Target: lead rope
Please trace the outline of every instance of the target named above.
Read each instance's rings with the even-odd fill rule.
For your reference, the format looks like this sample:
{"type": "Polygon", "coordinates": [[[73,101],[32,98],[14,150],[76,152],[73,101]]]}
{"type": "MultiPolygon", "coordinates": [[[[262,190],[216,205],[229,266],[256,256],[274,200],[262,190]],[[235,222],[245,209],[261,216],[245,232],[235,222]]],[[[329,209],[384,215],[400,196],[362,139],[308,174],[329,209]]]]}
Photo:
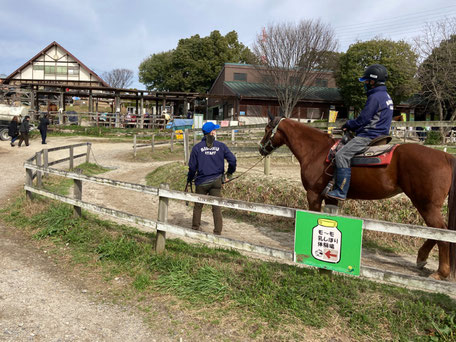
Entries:
{"type": "Polygon", "coordinates": [[[239,178],[255,167],[258,163],[262,161],[266,156],[263,156],[262,158],[258,160],[255,164],[245,171],[238,176],[235,177],[228,180],[224,182],[222,180],[222,184],[226,184],[239,178]]]}

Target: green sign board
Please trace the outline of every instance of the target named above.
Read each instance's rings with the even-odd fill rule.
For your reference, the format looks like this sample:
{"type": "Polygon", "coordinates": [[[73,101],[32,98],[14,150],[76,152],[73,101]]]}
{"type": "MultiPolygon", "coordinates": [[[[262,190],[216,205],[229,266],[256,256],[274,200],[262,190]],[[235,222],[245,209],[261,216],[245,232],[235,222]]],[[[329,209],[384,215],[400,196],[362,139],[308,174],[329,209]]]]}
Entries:
{"type": "Polygon", "coordinates": [[[338,217],[297,211],[295,225],[295,240],[294,261],[300,263],[308,265],[354,275],[360,275],[360,270],[362,235],[362,220],[343,217],[338,217]]]}

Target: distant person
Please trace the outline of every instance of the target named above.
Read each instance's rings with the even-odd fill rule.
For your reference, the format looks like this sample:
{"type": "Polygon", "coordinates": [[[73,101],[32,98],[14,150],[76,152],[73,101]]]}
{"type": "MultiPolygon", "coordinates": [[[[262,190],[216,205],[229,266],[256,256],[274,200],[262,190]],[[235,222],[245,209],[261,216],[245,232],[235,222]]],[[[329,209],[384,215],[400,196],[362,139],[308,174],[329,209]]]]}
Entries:
{"type": "Polygon", "coordinates": [[[168,122],[170,121],[170,114],[167,113],[167,112],[163,112],[165,113],[163,114],[165,119],[165,125],[169,123],[168,122]]]}
{"type": "Polygon", "coordinates": [[[20,125],[19,129],[20,135],[19,140],[18,147],[21,147],[22,142],[25,141],[25,145],[28,146],[29,146],[29,138],[30,124],[29,122],[30,118],[29,116],[25,116],[25,117],[20,125]]]}
{"type": "Polygon", "coordinates": [[[10,123],[8,127],[8,134],[11,138],[11,144],[10,142],[11,147],[15,147],[14,143],[19,137],[19,131],[18,127],[19,125],[17,116],[14,116],[10,123]]]}
{"type": "MultiPolygon", "coordinates": [[[[203,125],[202,129],[204,136],[201,141],[193,147],[190,157],[187,181],[189,183],[195,179],[196,191],[197,194],[216,196],[221,197],[222,182],[224,181],[224,159],[228,161],[227,177],[230,178],[236,169],[236,158],[225,144],[215,140],[216,129],[221,127],[211,122],[208,122],[203,125]]],[[[222,220],[221,207],[213,205],[212,208],[214,223],[214,235],[221,235],[223,224],[222,220]]],[[[200,230],[201,216],[203,203],[194,203],[192,229],[196,230],[200,230]]]]}
{"type": "Polygon", "coordinates": [[[193,117],[193,112],[192,111],[188,111],[187,114],[187,119],[192,119],[193,117]]]}
{"type": "Polygon", "coordinates": [[[40,120],[40,122],[38,128],[40,132],[42,140],[42,144],[46,144],[47,130],[50,123],[49,119],[47,114],[44,114],[40,120]]]}

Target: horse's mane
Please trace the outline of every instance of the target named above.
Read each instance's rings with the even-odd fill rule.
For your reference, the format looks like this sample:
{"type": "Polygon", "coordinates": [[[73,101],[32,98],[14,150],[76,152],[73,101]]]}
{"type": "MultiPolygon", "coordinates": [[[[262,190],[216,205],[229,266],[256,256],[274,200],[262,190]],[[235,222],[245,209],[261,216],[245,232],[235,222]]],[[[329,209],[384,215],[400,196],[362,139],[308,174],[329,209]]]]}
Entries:
{"type": "Polygon", "coordinates": [[[298,129],[306,133],[306,135],[311,137],[314,136],[318,139],[322,139],[326,138],[329,142],[329,140],[334,141],[330,134],[326,133],[319,129],[308,125],[308,124],[304,123],[294,120],[290,119],[289,121],[293,128],[297,130],[299,130],[298,129]]]}

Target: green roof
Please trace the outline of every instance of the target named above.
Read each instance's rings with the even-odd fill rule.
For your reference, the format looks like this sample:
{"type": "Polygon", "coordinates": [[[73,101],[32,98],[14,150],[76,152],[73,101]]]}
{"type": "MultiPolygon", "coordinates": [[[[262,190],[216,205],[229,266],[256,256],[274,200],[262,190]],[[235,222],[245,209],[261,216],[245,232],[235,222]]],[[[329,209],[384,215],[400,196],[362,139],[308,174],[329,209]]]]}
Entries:
{"type": "MultiPolygon", "coordinates": [[[[252,83],[240,81],[225,81],[224,85],[229,88],[232,92],[238,96],[246,97],[263,98],[277,98],[275,91],[273,89],[262,83],[252,83]]],[[[338,88],[314,87],[310,87],[307,92],[303,100],[318,101],[342,101],[342,98],[339,92],[338,88]]]]}

